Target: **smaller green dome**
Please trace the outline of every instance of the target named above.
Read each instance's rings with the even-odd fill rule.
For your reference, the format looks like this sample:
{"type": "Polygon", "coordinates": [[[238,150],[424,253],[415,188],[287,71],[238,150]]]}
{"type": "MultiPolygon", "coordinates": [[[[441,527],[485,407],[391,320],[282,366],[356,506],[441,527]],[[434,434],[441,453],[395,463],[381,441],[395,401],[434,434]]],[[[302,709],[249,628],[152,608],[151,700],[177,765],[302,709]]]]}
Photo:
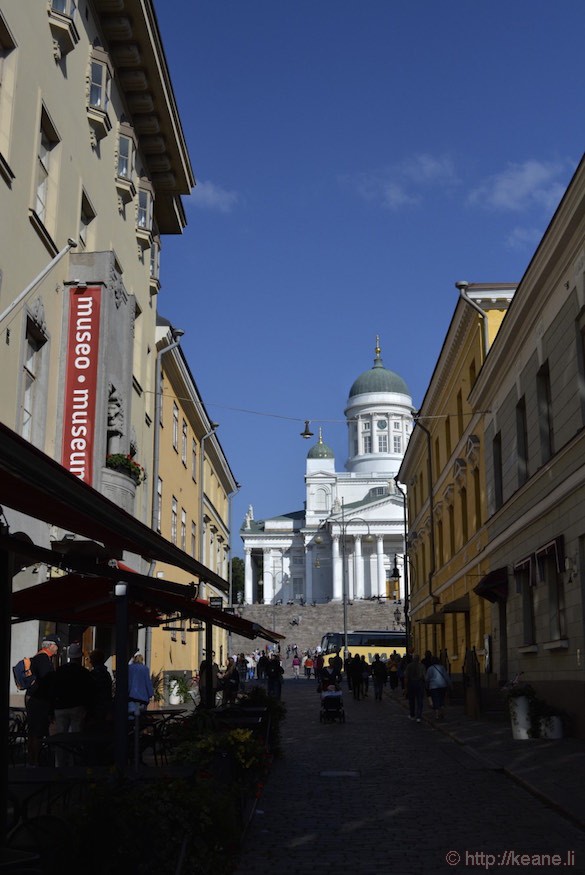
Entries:
{"type": "Polygon", "coordinates": [[[310,449],[307,455],[307,459],[334,459],[334,452],[330,447],[323,442],[321,429],[319,429],[319,439],[317,444],[310,449]]]}
{"type": "Polygon", "coordinates": [[[384,367],[380,354],[379,339],[377,339],[376,353],[373,367],[369,370],[362,373],[354,382],[349,393],[350,398],[361,394],[380,393],[393,393],[409,395],[409,391],[407,385],[400,376],[384,367]]]}

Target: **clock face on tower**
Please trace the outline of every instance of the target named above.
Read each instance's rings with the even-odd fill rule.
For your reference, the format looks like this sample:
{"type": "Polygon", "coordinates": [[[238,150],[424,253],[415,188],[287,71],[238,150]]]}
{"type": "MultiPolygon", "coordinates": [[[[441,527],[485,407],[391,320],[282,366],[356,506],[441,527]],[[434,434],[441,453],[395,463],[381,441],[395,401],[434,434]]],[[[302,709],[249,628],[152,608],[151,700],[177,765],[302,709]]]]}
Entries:
{"type": "Polygon", "coordinates": [[[387,428],[387,421],[383,420],[379,420],[377,423],[377,425],[378,429],[383,430],[387,428]]]}

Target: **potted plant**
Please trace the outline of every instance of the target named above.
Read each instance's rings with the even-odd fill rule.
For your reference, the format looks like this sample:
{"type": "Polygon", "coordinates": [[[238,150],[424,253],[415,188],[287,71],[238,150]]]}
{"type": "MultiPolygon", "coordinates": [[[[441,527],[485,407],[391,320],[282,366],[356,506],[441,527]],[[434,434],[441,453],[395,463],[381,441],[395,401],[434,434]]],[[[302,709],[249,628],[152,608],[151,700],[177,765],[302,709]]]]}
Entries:
{"type": "Polygon", "coordinates": [[[129,477],[138,485],[146,479],[146,475],[143,467],[129,454],[117,453],[106,455],[106,467],[124,474],[129,477]]]}
{"type": "Polygon", "coordinates": [[[521,740],[544,738],[562,738],[562,720],[558,710],[548,704],[537,696],[535,690],[529,683],[520,681],[518,675],[514,680],[503,688],[511,718],[513,739],[521,740]]]}
{"type": "Polygon", "coordinates": [[[187,677],[185,673],[181,675],[177,675],[170,677],[168,682],[169,696],[169,702],[171,705],[176,704],[183,704],[190,700],[191,678],[187,677]]]}

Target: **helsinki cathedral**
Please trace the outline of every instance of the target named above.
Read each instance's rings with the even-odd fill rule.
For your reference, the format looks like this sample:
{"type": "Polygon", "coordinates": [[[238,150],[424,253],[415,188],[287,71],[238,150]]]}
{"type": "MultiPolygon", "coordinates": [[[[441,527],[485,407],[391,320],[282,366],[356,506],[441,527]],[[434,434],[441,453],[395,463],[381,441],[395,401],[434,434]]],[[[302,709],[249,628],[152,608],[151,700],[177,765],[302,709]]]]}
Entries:
{"type": "Polygon", "coordinates": [[[252,507],[248,509],[240,534],[244,543],[245,563],[245,603],[285,604],[290,603],[319,604],[331,601],[342,601],[345,586],[348,600],[383,598],[398,599],[403,597],[404,574],[405,494],[395,481],[413,426],[412,402],[407,385],[400,376],[384,367],[378,338],[373,366],[359,375],[350,388],[344,415],[347,423],[348,453],[344,471],[336,470],[336,460],[320,429],[317,441],[307,453],[305,476],[305,504],[303,509],[267,519],[255,519],[252,507]]]}

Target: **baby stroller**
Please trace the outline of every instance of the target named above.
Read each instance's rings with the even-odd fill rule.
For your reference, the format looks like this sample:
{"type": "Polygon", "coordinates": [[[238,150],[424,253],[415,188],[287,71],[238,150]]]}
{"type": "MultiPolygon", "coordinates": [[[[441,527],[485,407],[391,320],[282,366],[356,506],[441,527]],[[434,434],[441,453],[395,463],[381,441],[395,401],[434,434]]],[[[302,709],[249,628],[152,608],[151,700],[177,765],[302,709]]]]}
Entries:
{"type": "Polygon", "coordinates": [[[337,720],[341,723],[345,723],[345,716],[342,693],[336,686],[331,685],[321,691],[321,700],[320,723],[332,723],[337,720]]]}

